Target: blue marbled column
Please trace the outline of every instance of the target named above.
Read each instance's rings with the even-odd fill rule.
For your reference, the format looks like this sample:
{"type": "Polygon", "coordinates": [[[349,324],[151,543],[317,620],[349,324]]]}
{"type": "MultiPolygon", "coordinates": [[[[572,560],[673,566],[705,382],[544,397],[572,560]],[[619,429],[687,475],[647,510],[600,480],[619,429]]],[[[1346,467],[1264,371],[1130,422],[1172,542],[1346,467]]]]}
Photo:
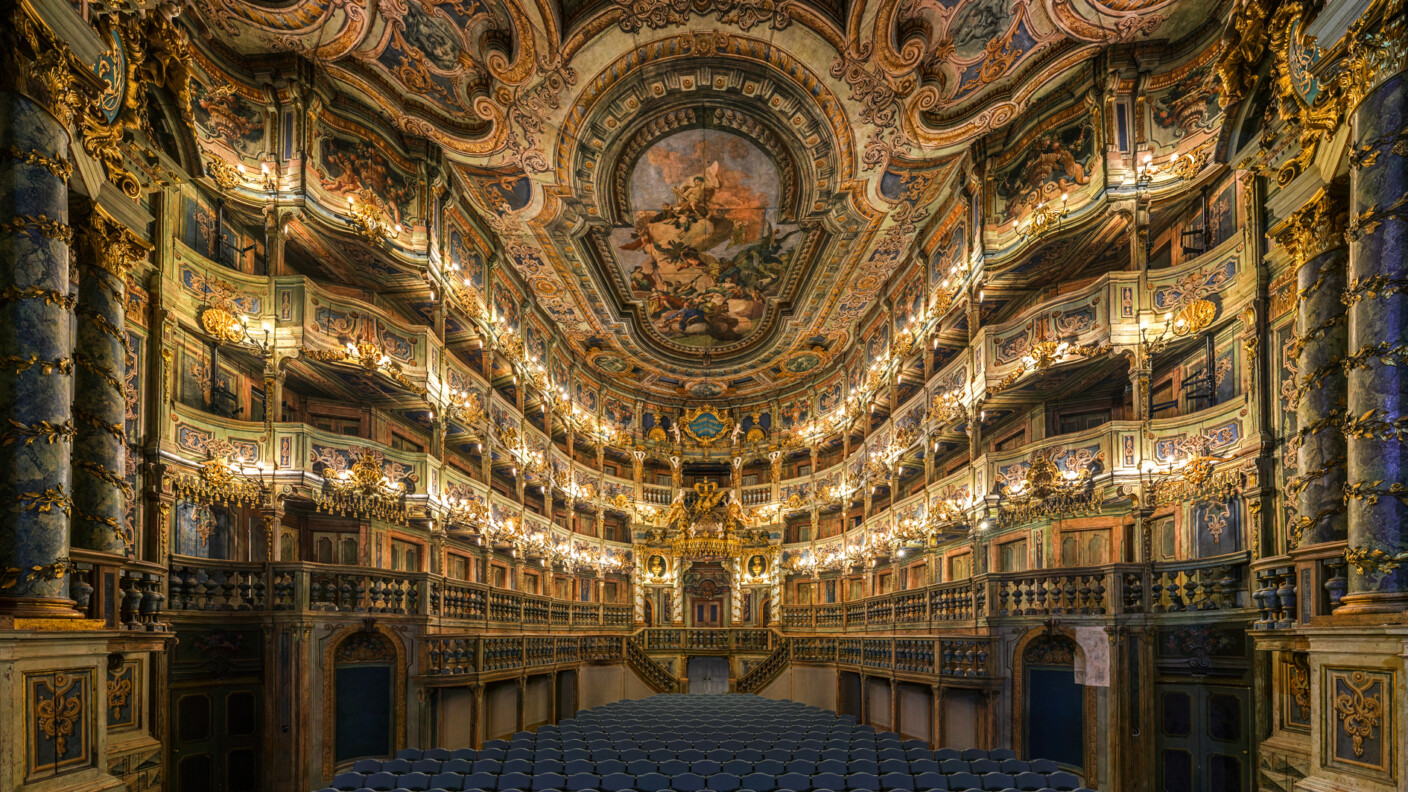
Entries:
{"type": "Polygon", "coordinates": [[[0,359],[6,368],[0,374],[0,523],[0,567],[11,571],[0,594],[0,612],[33,617],[76,616],[67,597],[67,578],[60,576],[68,557],[70,496],[72,329],[69,262],[72,233],[68,223],[68,190],[61,172],[66,165],[69,138],[67,130],[48,110],[25,95],[0,92],[0,359]]]}
{"type": "Polygon", "coordinates": [[[1408,353],[1404,353],[1408,325],[1408,215],[1399,204],[1408,193],[1408,158],[1392,144],[1408,123],[1408,76],[1401,72],[1383,81],[1353,110],[1351,183],[1349,280],[1345,299],[1349,303],[1348,438],[1347,511],[1350,570],[1348,591],[1336,613],[1396,612],[1408,607],[1408,560],[1399,561],[1396,569],[1390,569],[1396,555],[1408,553],[1408,504],[1388,491],[1408,484],[1408,431],[1404,408],[1408,393],[1408,353]]]}
{"type": "MultiPolygon", "coordinates": [[[[1299,295],[1297,332],[1301,340],[1296,363],[1296,381],[1299,387],[1296,409],[1299,438],[1296,485],[1301,487],[1296,499],[1301,548],[1346,539],[1344,495],[1346,442],[1339,420],[1346,407],[1346,377],[1342,364],[1347,344],[1346,307],[1343,300],[1348,252],[1340,235],[1334,248],[1308,259],[1297,273],[1299,295]]],[[[1342,231],[1342,223],[1325,220],[1326,224],[1342,231]]],[[[1343,214],[1343,203],[1337,210],[1343,214]]]]}
{"type": "Polygon", "coordinates": [[[124,385],[126,372],[125,285],[123,274],[133,250],[125,228],[95,212],[79,235],[84,241],[78,248],[79,285],[75,333],[75,385],[73,401],[75,432],[72,463],[74,509],[71,535],[74,546],[115,554],[126,554],[128,542],[125,532],[126,490],[124,479],[126,458],[125,431],[126,398],[124,385]]]}

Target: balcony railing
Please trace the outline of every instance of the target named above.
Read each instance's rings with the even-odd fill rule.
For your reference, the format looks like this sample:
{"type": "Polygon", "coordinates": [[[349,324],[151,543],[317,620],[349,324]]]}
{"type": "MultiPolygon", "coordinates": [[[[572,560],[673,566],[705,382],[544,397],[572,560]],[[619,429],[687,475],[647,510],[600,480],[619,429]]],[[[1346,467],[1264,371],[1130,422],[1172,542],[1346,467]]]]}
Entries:
{"type": "Polygon", "coordinates": [[[944,630],[980,620],[1063,617],[1097,617],[1124,614],[1238,610],[1261,606],[1269,623],[1283,623],[1294,606],[1294,584],[1289,571],[1270,569],[1258,573],[1258,594],[1254,603],[1249,589],[1246,552],[1219,557],[1149,566],[1124,563],[1097,567],[1061,568],[992,574],[844,603],[813,605],[786,605],[781,608],[782,628],[791,633],[876,631],[927,632],[944,630]]]}
{"type": "Polygon", "coordinates": [[[465,582],[427,573],[411,573],[307,563],[250,563],[179,557],[172,561],[167,584],[167,612],[233,611],[238,612],[307,611],[421,617],[504,626],[625,631],[632,625],[630,605],[556,600],[552,598],[496,589],[485,584],[465,582]]]}

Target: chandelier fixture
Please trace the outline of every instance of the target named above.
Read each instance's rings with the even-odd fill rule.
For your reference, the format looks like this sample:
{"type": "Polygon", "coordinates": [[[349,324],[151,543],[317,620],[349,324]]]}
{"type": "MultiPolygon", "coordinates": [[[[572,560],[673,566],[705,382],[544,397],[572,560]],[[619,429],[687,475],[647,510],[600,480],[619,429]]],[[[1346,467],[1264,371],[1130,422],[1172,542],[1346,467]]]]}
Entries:
{"type": "Polygon", "coordinates": [[[1069,193],[1063,193],[1058,204],[1053,201],[1046,201],[1037,205],[1028,216],[1025,223],[1018,228],[1019,235],[1024,239],[1029,239],[1043,234],[1049,231],[1059,228],[1062,222],[1069,214],[1069,193]]]}
{"type": "Polygon", "coordinates": [[[1078,471],[1071,470],[1061,471],[1047,455],[1036,455],[1021,482],[1010,484],[999,483],[997,490],[999,523],[1004,526],[1021,524],[1044,518],[1065,517],[1098,512],[1103,503],[1103,495],[1094,485],[1094,480],[1104,469],[1103,461],[1104,457],[1102,452],[1078,471]]]}
{"type": "Polygon", "coordinates": [[[444,519],[447,525],[454,529],[480,533],[488,522],[490,517],[488,508],[479,500],[470,496],[466,488],[452,488],[446,490],[444,519]]]}
{"type": "Polygon", "coordinates": [[[315,496],[316,510],[329,514],[367,517],[404,525],[408,520],[407,489],[403,481],[394,481],[384,474],[382,454],[364,448],[349,469],[335,470],[325,463],[319,471],[324,478],[323,489],[315,496]]]}
{"type": "Polygon", "coordinates": [[[1055,365],[1070,359],[1097,357],[1108,352],[1112,348],[1108,343],[1100,344],[1080,345],[1070,341],[1046,338],[1045,322],[1037,322],[1037,338],[1019,360],[1019,365],[998,384],[993,392],[999,392],[1009,387],[1028,372],[1041,372],[1055,365]]]}
{"type": "Polygon", "coordinates": [[[373,244],[400,236],[403,231],[402,226],[393,220],[378,198],[368,190],[362,189],[347,197],[347,210],[350,222],[364,239],[373,244]]]}
{"type": "Polygon", "coordinates": [[[1162,318],[1163,326],[1158,335],[1152,338],[1148,337],[1148,328],[1140,328],[1141,343],[1147,355],[1159,352],[1175,340],[1198,333],[1211,324],[1216,317],[1217,309],[1216,305],[1206,298],[1198,297],[1184,304],[1175,311],[1166,312],[1162,318]]]}
{"type": "Polygon", "coordinates": [[[1216,465],[1232,459],[1207,454],[1205,447],[1163,469],[1148,460],[1141,466],[1140,477],[1147,507],[1154,508],[1172,503],[1193,502],[1218,502],[1228,500],[1239,492],[1242,482],[1241,472],[1234,470],[1217,470],[1216,465]]]}
{"type": "Polygon", "coordinates": [[[400,363],[396,361],[373,339],[366,334],[354,341],[347,341],[341,349],[313,350],[303,349],[302,355],[310,359],[342,363],[356,366],[369,376],[382,373],[416,395],[426,395],[426,389],[412,381],[405,373],[400,363]]]}
{"type": "Polygon", "coordinates": [[[860,557],[845,541],[823,548],[812,548],[790,558],[787,565],[794,571],[815,576],[826,571],[846,570],[860,563],[860,557]]]}
{"type": "Polygon", "coordinates": [[[199,503],[227,507],[240,506],[253,508],[266,503],[270,487],[264,480],[262,466],[246,466],[233,444],[223,440],[212,440],[205,444],[207,459],[203,461],[197,474],[193,475],[186,473],[172,475],[169,480],[178,499],[199,503]]]}
{"type": "Polygon", "coordinates": [[[545,459],[542,451],[530,448],[526,440],[515,427],[506,424],[499,427],[498,434],[499,441],[508,452],[514,461],[513,475],[517,476],[520,469],[526,480],[538,479],[543,478],[545,470],[545,459]]]}
{"type": "Polygon", "coordinates": [[[848,470],[843,470],[835,483],[829,485],[822,490],[820,496],[824,503],[835,506],[840,506],[849,503],[851,499],[861,488],[860,484],[853,480],[848,470]]]}
{"type": "Polygon", "coordinates": [[[216,306],[208,306],[200,313],[200,321],[204,330],[222,344],[238,346],[247,346],[255,348],[264,356],[268,357],[272,350],[270,329],[264,328],[262,342],[254,338],[250,330],[248,317],[235,314],[224,308],[216,306]]]}

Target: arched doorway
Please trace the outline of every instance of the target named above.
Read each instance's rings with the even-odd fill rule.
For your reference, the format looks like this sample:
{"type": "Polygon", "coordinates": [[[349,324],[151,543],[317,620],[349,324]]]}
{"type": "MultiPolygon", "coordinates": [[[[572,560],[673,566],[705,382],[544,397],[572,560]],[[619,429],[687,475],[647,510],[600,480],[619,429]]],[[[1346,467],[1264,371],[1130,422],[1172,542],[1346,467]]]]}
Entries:
{"type": "Polygon", "coordinates": [[[1014,714],[1018,721],[1014,736],[1014,747],[1021,757],[1051,759],[1084,775],[1088,786],[1094,787],[1097,782],[1095,726],[1095,688],[1076,682],[1075,668],[1078,662],[1084,665],[1086,657],[1071,632],[1061,628],[1033,630],[1019,641],[1014,652],[1014,714]]]}

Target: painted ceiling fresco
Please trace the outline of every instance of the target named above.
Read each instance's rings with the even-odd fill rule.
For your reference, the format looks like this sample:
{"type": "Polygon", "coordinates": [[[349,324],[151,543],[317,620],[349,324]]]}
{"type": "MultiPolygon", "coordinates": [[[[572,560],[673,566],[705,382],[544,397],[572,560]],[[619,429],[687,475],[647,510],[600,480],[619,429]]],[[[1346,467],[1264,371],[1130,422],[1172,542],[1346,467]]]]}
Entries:
{"type": "MultiPolygon", "coordinates": [[[[960,286],[972,236],[997,253],[1007,271],[1039,274],[1020,227],[1037,207],[1059,197],[1079,212],[1106,202],[1105,155],[1129,119],[1112,117],[1096,52],[1116,45],[1166,45],[1179,62],[1154,77],[1150,145],[1165,158],[1205,144],[1221,117],[1216,94],[1202,91],[1224,3],[1165,0],[925,0],[834,3],[795,0],[561,0],[557,3],[510,0],[300,0],[276,5],[244,0],[193,0],[199,26],[227,50],[220,58],[315,63],[326,88],[314,96],[273,95],[203,54],[196,109],[207,153],[256,168],[276,150],[284,162],[306,156],[307,213],[342,214],[358,200],[382,207],[397,229],[387,243],[394,264],[377,273],[340,251],[326,259],[381,283],[405,284],[421,274],[474,292],[496,320],[518,327],[524,298],[504,284],[484,282],[489,261],[507,264],[565,341],[561,351],[625,387],[696,396],[740,396],[820,374],[855,347],[858,324],[888,295],[905,321],[920,317],[934,290],[960,286]],[[964,183],[986,177],[985,205],[970,211],[964,183]],[[266,117],[261,108],[275,101],[306,108],[307,129],[297,111],[266,117]],[[919,277],[890,282],[916,255],[930,262],[919,277]],[[992,142],[981,164],[970,147],[984,138],[992,142]],[[478,240],[468,216],[490,233],[478,240]]],[[[306,229],[295,232],[312,256],[337,250],[336,239],[306,229]]],[[[1101,247],[1122,227],[1113,223],[1100,238],[1101,247]]]]}

